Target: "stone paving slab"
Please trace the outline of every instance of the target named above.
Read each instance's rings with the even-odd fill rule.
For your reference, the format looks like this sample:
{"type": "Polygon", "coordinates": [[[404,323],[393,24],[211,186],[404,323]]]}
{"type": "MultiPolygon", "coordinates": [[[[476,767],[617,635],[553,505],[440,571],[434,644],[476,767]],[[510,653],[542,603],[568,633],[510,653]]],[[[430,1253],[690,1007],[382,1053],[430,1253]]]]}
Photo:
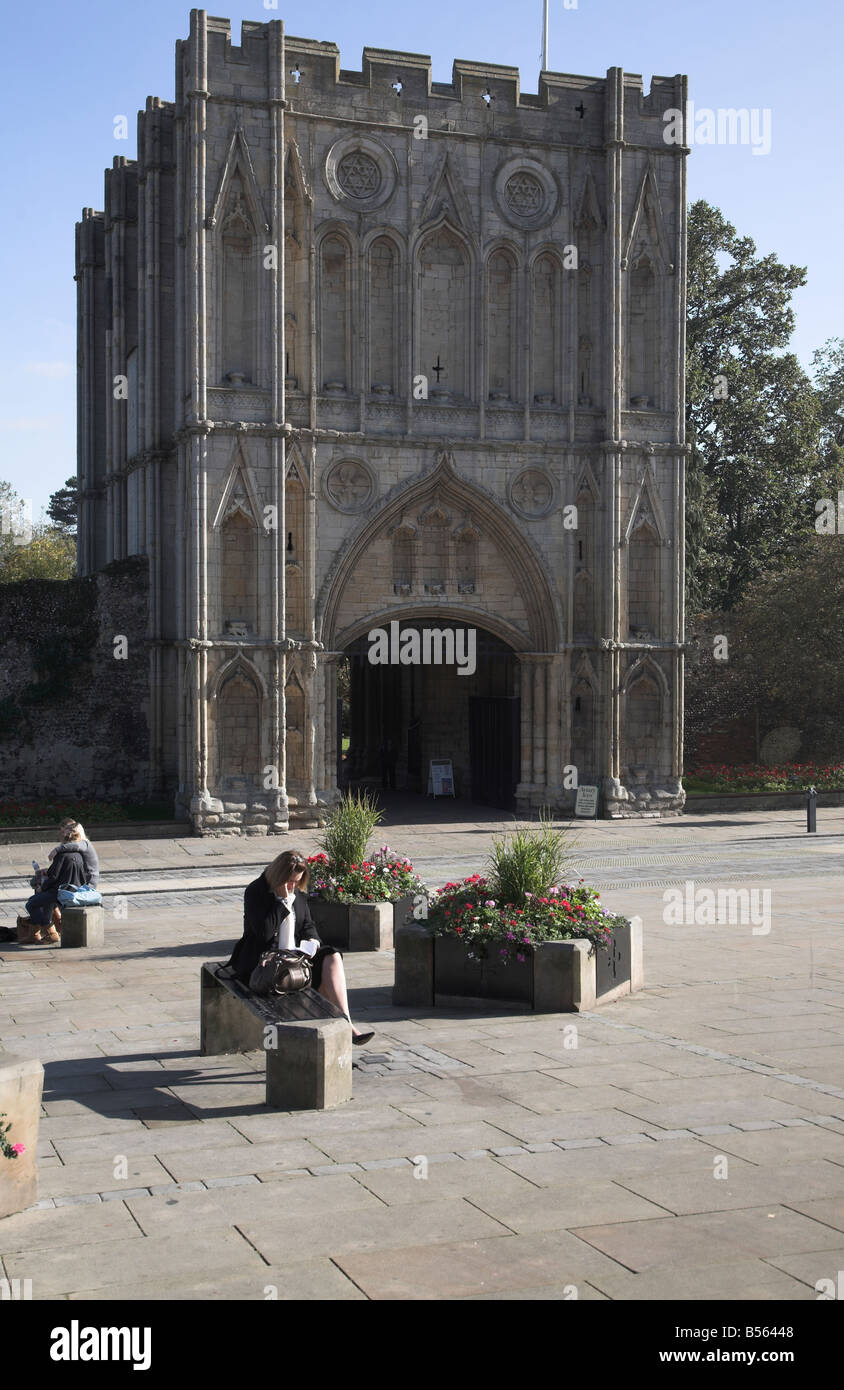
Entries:
{"type": "Polygon", "coordinates": [[[721,1177],[712,1164],[708,1171],[632,1175],[628,1173],[617,1176],[616,1181],[626,1188],[677,1215],[685,1215],[751,1207],[764,1203],[779,1204],[834,1226],[836,1222],[828,1220],[828,1214],[836,1212],[835,1197],[844,1212],[844,1201],[841,1197],[841,1175],[834,1164],[819,1160],[799,1166],[799,1171],[790,1173],[779,1168],[735,1168],[729,1161],[727,1176],[721,1177]],[[814,1202],[814,1198],[830,1199],[814,1202]]]}
{"type": "MultiPolygon", "coordinates": [[[[818,1296],[805,1283],[762,1259],[740,1258],[726,1263],[709,1264],[683,1261],[671,1266],[662,1266],[637,1273],[619,1268],[606,1274],[593,1276],[597,1286],[610,1300],[687,1301],[712,1300],[718,1302],[771,1301],[807,1301],[818,1296]]],[[[801,1259],[817,1260],[815,1255],[801,1259]]]]}
{"type": "Polygon", "coordinates": [[[589,1178],[571,1178],[565,1185],[518,1195],[493,1192],[472,1197],[474,1204],[519,1235],[569,1229],[586,1222],[612,1223],[644,1220],[664,1216],[666,1208],[655,1200],[647,1200],[612,1181],[589,1178]]]}
{"type": "MultiPolygon", "coordinates": [[[[477,1293],[454,1301],[570,1301],[572,1297],[572,1286],[559,1284],[527,1289],[508,1289],[485,1294],[477,1293]]],[[[577,1302],[585,1301],[608,1302],[607,1297],[587,1281],[577,1286],[577,1302]]]]}
{"type": "Polygon", "coordinates": [[[178,1182],[259,1173],[265,1181],[273,1172],[306,1167],[325,1161],[325,1154],[313,1144],[304,1139],[285,1142],[273,1142],[206,1150],[182,1150],[167,1154],[163,1161],[169,1174],[178,1182]]]}
{"type": "Polygon", "coordinates": [[[844,1269],[844,1240],[836,1248],[819,1252],[784,1255],[773,1255],[768,1257],[767,1263],[776,1268],[805,1283],[811,1291],[810,1297],[817,1300],[820,1290],[816,1290],[816,1284],[823,1279],[832,1281],[837,1296],[841,1286],[840,1271],[844,1269]]]}
{"type": "Polygon", "coordinates": [[[691,1264],[712,1264],[749,1256],[764,1258],[778,1254],[817,1252],[837,1248],[841,1233],[779,1205],[772,1204],[727,1211],[642,1221],[577,1227],[574,1233],[630,1270],[641,1271],[657,1266],[687,1261],[691,1264]]]}
{"type": "Polygon", "coordinates": [[[414,1300],[472,1298],[493,1292],[535,1290],[549,1284],[580,1287],[600,1274],[605,1277],[621,1268],[618,1264],[565,1231],[403,1247],[370,1253],[359,1251],[337,1254],[335,1261],[371,1299],[414,1300]]]}
{"type": "Polygon", "coordinates": [[[57,1159],[57,1166],[48,1169],[39,1161],[39,1198],[43,1199],[80,1193],[100,1193],[117,1188],[122,1184],[127,1189],[165,1183],[171,1180],[169,1172],[154,1154],[127,1159],[127,1178],[118,1182],[115,1176],[115,1162],[101,1158],[95,1162],[70,1166],[64,1165],[57,1159]]]}
{"type": "MultiPolygon", "coordinates": [[[[282,1183],[257,1183],[233,1187],[221,1187],[202,1192],[177,1192],[172,1195],[142,1196],[127,1200],[128,1209],[146,1236],[168,1236],[181,1232],[188,1238],[194,1229],[228,1228],[236,1227],[242,1230],[259,1225],[270,1228],[292,1222],[302,1229],[310,1218],[330,1217],[336,1213],[381,1213],[384,1209],[377,1197],[347,1174],[339,1174],[316,1181],[299,1178],[282,1183]]],[[[294,1245],[297,1251],[313,1249],[307,1242],[294,1245]]]]}
{"type": "Polygon", "coordinates": [[[836,1195],[832,1197],[824,1197],[819,1200],[808,1200],[803,1196],[790,1193],[787,1204],[793,1209],[840,1231],[844,1232],[844,1198],[836,1189],[836,1195]]]}
{"type": "Polygon", "coordinates": [[[3,1257],[6,1264],[21,1251],[51,1252],[49,1259],[43,1253],[38,1256],[38,1265],[53,1264],[56,1250],[72,1249],[95,1242],[114,1242],[119,1246],[139,1238],[141,1234],[127,1209],[119,1204],[110,1204],[89,1210],[74,1205],[55,1209],[33,1209],[4,1218],[2,1223],[3,1257]]]}
{"type": "MultiPolygon", "coordinates": [[[[716,1150],[702,1140],[682,1138],[662,1143],[653,1142],[645,1146],[618,1147],[599,1144],[583,1151],[568,1149],[504,1158],[500,1160],[504,1165],[540,1187],[551,1187],[567,1183],[578,1177],[623,1177],[627,1174],[680,1173],[701,1171],[712,1172],[712,1159],[716,1150]]],[[[730,1159],[730,1173],[736,1173],[735,1163],[743,1161],[730,1159]]],[[[753,1165],[745,1163],[746,1169],[751,1170],[753,1165]]]]}
{"type": "Polygon", "coordinates": [[[344,1212],[341,1220],[332,1212],[301,1216],[262,1218],[260,1222],[244,1222],[240,1228],[244,1235],[268,1261],[282,1261],[289,1250],[308,1249],[313,1255],[328,1254],[337,1262],[343,1253],[355,1250],[377,1250],[380,1259],[386,1260],[388,1251],[398,1248],[408,1239],[417,1244],[442,1244],[458,1239],[479,1239],[507,1232],[501,1223],[479,1211],[467,1201],[449,1198],[437,1203],[400,1207],[400,1220],[396,1220],[396,1208],[386,1208],[373,1197],[373,1204],[365,1209],[344,1212]]]}
{"type": "Polygon", "coordinates": [[[509,1170],[496,1158],[485,1154],[480,1158],[433,1164],[426,1171],[421,1165],[384,1168],[368,1167],[356,1180],[377,1195],[380,1200],[390,1206],[408,1206],[436,1202],[455,1197],[466,1198],[483,1207],[483,1199],[491,1193],[505,1201],[536,1191],[530,1182],[509,1170]]]}
{"type": "MultiPolygon", "coordinates": [[[[71,1248],[51,1249],[47,1259],[38,1248],[29,1248],[4,1257],[8,1278],[33,1278],[33,1298],[52,1298],[73,1295],[83,1298],[88,1290],[105,1290],[108,1297],[114,1297],[116,1288],[160,1281],[164,1272],[171,1282],[177,1281],[192,1290],[198,1281],[241,1274],[263,1280],[267,1264],[238,1232],[217,1228],[169,1236],[143,1236],[136,1225],[137,1238],[125,1243],[119,1241],[97,1242],[96,1233],[92,1232],[93,1243],[79,1243],[71,1248]]],[[[91,1214],[113,1214],[119,1204],[112,1203],[99,1207],[70,1209],[91,1219],[91,1214]]],[[[64,1213],[42,1213],[53,1220],[64,1213]]]]}
{"type": "Polygon", "coordinates": [[[101,1156],[108,1156],[117,1151],[135,1157],[145,1154],[163,1154],[189,1149],[201,1150],[212,1147],[243,1146],[249,1142],[233,1126],[222,1120],[210,1120],[201,1124],[178,1124],[166,1131],[143,1129],[121,1137],[118,1144],[113,1135],[97,1135],[84,1138],[56,1139],[53,1145],[64,1163],[90,1161],[101,1156]]]}
{"type": "Polygon", "coordinates": [[[223,1271],[215,1278],[200,1274],[189,1282],[174,1283],[157,1280],[150,1283],[130,1283],[113,1287],[84,1290],[70,1295],[70,1299],[163,1301],[170,1302],[190,1300],[215,1301],[366,1301],[366,1296],[329,1258],[287,1261],[273,1266],[263,1265],[252,1273],[228,1274],[223,1271]]]}
{"type": "Polygon", "coordinates": [[[408,1157],[474,1148],[488,1149],[510,1142],[512,1138],[503,1130],[483,1120],[473,1124],[416,1126],[412,1130],[395,1128],[332,1136],[325,1134],[319,1135],[319,1143],[330,1158],[337,1162],[357,1162],[368,1159],[403,1156],[408,1157]]]}
{"type": "Polygon", "coordinates": [[[730,1134],[719,1141],[723,1152],[734,1154],[756,1164],[791,1166],[823,1159],[827,1159],[844,1166],[844,1136],[814,1125],[810,1127],[786,1128],[758,1133],[730,1134]]]}

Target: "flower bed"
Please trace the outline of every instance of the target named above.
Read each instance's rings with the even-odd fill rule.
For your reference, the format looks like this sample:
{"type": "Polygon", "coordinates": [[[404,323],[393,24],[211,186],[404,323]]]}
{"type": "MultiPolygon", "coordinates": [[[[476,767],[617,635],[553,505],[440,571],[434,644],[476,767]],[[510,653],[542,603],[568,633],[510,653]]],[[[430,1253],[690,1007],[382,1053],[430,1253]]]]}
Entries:
{"type": "Polygon", "coordinates": [[[427,919],[429,930],[437,937],[456,936],[466,947],[468,958],[495,959],[501,964],[524,963],[529,953],[541,942],[582,938],[606,952],[610,947],[614,930],[627,925],[627,919],[607,913],[600,907],[598,891],[585,886],[583,880],[576,886],[553,886],[545,897],[525,893],[525,907],[497,903],[491,896],[488,880],[477,873],[457,883],[448,883],[433,896],[429,904],[427,919]]]}
{"type": "Polygon", "coordinates": [[[732,766],[712,763],[700,765],[684,776],[683,782],[688,795],[749,792],[758,793],[785,791],[799,792],[814,786],[817,791],[844,791],[844,764],[838,763],[786,763],[773,767],[751,764],[732,766]]]}
{"type": "Polygon", "coordinates": [[[308,862],[311,870],[309,906],[319,933],[325,943],[343,949],[392,949],[395,927],[408,921],[414,907],[425,895],[425,886],[408,859],[404,858],[385,845],[369,858],[365,858],[343,870],[333,865],[325,852],[310,856],[308,862]]]}
{"type": "Polygon", "coordinates": [[[373,902],[386,901],[395,902],[405,897],[425,893],[425,886],[413,868],[411,861],[398,855],[385,844],[372,857],[352,864],[346,871],[333,867],[326,854],[320,853],[307,858],[311,873],[309,893],[329,902],[373,902]]]}
{"type": "Polygon", "coordinates": [[[643,985],[641,922],[606,912],[600,905],[599,894],[582,881],[575,885],[555,885],[542,895],[524,891],[522,907],[500,902],[486,877],[476,874],[445,886],[432,897],[425,921],[423,908],[414,910],[417,923],[396,932],[396,983],[393,996],[394,1004],[425,1006],[487,1000],[512,1003],[541,1013],[588,1009],[643,985]]]}

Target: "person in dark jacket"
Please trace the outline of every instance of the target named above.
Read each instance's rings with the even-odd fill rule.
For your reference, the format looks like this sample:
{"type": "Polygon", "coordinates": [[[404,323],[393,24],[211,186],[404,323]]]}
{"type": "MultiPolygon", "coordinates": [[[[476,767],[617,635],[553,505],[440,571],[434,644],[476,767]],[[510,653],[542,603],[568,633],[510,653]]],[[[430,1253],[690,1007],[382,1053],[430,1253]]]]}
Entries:
{"type": "MultiPolygon", "coordinates": [[[[69,819],[61,823],[59,828],[62,841],[73,837],[84,862],[85,868],[85,878],[82,886],[98,887],[100,870],[98,856],[95,849],[86,836],[83,826],[79,822],[69,819]],[[73,836],[74,831],[78,831],[78,836],[73,836]]],[[[48,857],[52,860],[57,851],[53,849],[48,857]]]]}
{"type": "MultiPolygon", "coordinates": [[[[311,916],[305,891],[310,870],[304,856],[294,851],[284,851],[244,891],[244,933],[234,948],[229,965],[238,979],[247,986],[252,973],[264,952],[274,949],[298,949],[303,940],[318,942],[318,949],[311,958],[312,986],[350,1018],[342,955],[336,948],[322,944],[311,916]]],[[[353,1027],[353,1043],[361,1046],[374,1036],[374,1032],[360,1033],[353,1027]]]]}
{"type": "Polygon", "coordinates": [[[39,889],[26,903],[26,917],[18,917],[18,940],[24,944],[55,944],[60,940],[57,928],[62,920],[58,907],[58,890],[65,887],[86,885],[87,879],[86,861],[81,849],[82,833],[74,821],[71,828],[62,826],[63,842],[52,852],[50,867],[41,880],[39,889]]]}

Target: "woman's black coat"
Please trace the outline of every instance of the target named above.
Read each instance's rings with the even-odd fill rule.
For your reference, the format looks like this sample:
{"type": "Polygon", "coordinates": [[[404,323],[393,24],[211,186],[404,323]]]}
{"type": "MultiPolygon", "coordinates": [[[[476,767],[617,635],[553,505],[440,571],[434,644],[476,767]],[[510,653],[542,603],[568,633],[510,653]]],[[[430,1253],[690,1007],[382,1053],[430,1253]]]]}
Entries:
{"type": "MultiPolygon", "coordinates": [[[[273,949],[277,941],[279,928],[289,911],[271,890],[264,872],[260,877],[248,885],[244,895],[244,934],[236,945],[229,964],[239,980],[247,986],[253,970],[266,950],[273,949]]],[[[304,938],[322,944],[309,910],[306,894],[296,890],[294,902],[296,947],[304,938]]]]}
{"type": "Polygon", "coordinates": [[[49,891],[71,886],[85,886],[87,882],[85,859],[79,848],[79,842],[68,841],[60,845],[42,882],[41,891],[49,891]]]}

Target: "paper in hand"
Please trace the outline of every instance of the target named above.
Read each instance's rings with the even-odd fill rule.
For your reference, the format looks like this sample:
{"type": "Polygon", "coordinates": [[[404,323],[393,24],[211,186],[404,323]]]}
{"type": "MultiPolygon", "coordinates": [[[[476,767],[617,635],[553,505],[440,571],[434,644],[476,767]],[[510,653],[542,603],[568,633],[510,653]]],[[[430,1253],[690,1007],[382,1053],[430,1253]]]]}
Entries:
{"type": "Polygon", "coordinates": [[[297,949],[309,956],[314,956],[319,949],[319,943],[312,940],[306,939],[301,941],[297,949]]]}

